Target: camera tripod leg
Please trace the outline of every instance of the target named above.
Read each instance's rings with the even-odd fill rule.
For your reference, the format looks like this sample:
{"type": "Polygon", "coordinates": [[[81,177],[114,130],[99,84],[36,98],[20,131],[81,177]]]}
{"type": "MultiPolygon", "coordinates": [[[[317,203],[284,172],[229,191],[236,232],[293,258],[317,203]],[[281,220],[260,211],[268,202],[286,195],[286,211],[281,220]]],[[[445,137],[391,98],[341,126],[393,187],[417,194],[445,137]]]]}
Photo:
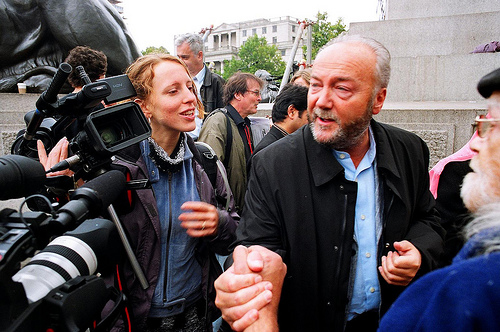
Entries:
{"type": "Polygon", "coordinates": [[[133,252],[122,225],[114,208],[112,204],[110,204],[107,209],[108,212],[117,229],[127,255],[134,271],[134,272],[139,280],[143,289],[148,289],[149,285],[143,272],[138,262],[136,257],[133,252]]]}

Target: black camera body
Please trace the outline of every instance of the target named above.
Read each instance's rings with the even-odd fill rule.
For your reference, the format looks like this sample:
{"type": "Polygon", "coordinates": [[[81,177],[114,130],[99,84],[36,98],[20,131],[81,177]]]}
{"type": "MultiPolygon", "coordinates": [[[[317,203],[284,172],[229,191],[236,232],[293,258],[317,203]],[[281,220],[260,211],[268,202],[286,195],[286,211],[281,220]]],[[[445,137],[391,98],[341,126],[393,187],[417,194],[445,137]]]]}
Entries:
{"type": "MultiPolygon", "coordinates": [[[[25,115],[26,129],[19,132],[11,150],[12,154],[24,155],[34,159],[38,159],[36,141],[40,139],[44,144],[45,148],[49,152],[61,138],[66,137],[70,143],[70,154],[78,156],[77,165],[73,166],[76,176],[86,180],[93,177],[93,172],[112,162],[110,157],[120,150],[143,140],[151,135],[151,129],[139,105],[132,101],[127,102],[108,107],[104,107],[102,103],[113,104],[133,97],[137,94],[127,75],[114,76],[86,84],[80,92],[69,94],[59,99],[48,98],[46,94],[50,89],[42,95],[36,103],[37,109],[29,112],[25,115]]],[[[71,72],[67,66],[72,67],[65,63],[65,70],[71,72]]]]}

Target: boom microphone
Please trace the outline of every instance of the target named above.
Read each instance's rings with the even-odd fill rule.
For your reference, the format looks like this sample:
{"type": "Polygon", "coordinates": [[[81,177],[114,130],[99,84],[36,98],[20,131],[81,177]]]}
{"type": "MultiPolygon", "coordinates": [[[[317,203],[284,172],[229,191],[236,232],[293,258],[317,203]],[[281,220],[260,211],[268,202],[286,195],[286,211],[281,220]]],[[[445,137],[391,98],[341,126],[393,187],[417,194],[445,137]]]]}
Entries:
{"type": "Polygon", "coordinates": [[[38,189],[42,187],[46,179],[45,171],[43,165],[39,162],[33,159],[24,156],[16,155],[7,155],[0,158],[0,200],[4,200],[25,197],[35,193],[38,189]]]}
{"type": "Polygon", "coordinates": [[[115,170],[111,170],[89,181],[81,187],[75,190],[69,202],[64,205],[57,211],[59,215],[50,223],[57,227],[62,227],[62,231],[68,230],[74,222],[77,226],[86,219],[96,217],[103,212],[109,205],[113,203],[126,188],[126,180],[125,176],[122,172],[115,170]]]}

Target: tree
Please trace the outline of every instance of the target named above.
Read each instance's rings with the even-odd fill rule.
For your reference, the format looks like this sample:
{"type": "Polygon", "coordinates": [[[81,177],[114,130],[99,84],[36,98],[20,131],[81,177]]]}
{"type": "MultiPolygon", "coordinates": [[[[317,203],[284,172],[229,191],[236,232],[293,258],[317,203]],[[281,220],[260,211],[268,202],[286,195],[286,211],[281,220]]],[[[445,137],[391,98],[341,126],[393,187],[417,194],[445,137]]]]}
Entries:
{"type": "Polygon", "coordinates": [[[286,66],[285,62],[282,59],[281,54],[276,45],[268,45],[265,37],[259,38],[257,34],[248,38],[238,53],[238,57],[225,62],[224,67],[224,72],[223,76],[226,80],[233,74],[238,71],[251,73],[254,74],[257,70],[262,69],[267,71],[274,76],[281,76],[285,70],[286,66]]]}
{"type": "MultiPolygon", "coordinates": [[[[322,13],[318,12],[316,16],[316,20],[312,27],[312,59],[314,59],[321,47],[322,47],[332,39],[336,37],[343,32],[346,31],[346,26],[343,22],[343,18],[339,18],[335,24],[327,21],[328,15],[326,12],[322,13]]],[[[308,53],[307,52],[307,46],[304,44],[303,49],[304,54],[308,53]]]]}
{"type": "Polygon", "coordinates": [[[170,54],[165,47],[162,46],[158,47],[152,46],[150,46],[145,49],[147,50],[141,51],[142,55],[152,54],[157,53],[163,53],[170,54]]]}

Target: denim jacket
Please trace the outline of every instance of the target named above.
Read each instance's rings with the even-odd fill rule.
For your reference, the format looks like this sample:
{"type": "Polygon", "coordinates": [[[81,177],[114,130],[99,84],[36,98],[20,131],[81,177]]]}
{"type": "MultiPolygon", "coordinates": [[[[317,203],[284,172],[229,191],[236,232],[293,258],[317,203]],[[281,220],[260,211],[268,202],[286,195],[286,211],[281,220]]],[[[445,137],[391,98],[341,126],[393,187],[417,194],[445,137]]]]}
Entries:
{"type": "MultiPolygon", "coordinates": [[[[129,241],[149,284],[147,290],[142,288],[127,259],[122,260],[120,280],[128,299],[128,303],[131,314],[132,326],[140,330],[144,324],[150,310],[152,297],[158,280],[161,261],[160,220],[154,191],[150,188],[128,191],[129,209],[118,209],[120,220],[126,230],[129,241]]],[[[211,323],[220,314],[214,304],[215,294],[213,283],[222,271],[214,253],[225,255],[230,254],[229,246],[235,239],[235,231],[238,223],[239,217],[234,208],[234,201],[231,193],[227,193],[221,173],[218,170],[216,182],[217,192],[224,196],[229,194],[231,197],[228,211],[224,210],[217,202],[214,189],[207,175],[200,164],[201,157],[196,148],[192,139],[188,135],[187,143],[194,156],[191,160],[197,190],[201,201],[208,202],[216,206],[219,214],[219,224],[216,236],[203,238],[197,245],[195,255],[202,269],[202,277],[201,294],[206,302],[207,325],[211,323]]],[[[114,161],[113,166],[127,173],[127,179],[135,180],[148,179],[148,171],[145,161],[142,157],[139,143],[119,152],[114,161]]]]}

